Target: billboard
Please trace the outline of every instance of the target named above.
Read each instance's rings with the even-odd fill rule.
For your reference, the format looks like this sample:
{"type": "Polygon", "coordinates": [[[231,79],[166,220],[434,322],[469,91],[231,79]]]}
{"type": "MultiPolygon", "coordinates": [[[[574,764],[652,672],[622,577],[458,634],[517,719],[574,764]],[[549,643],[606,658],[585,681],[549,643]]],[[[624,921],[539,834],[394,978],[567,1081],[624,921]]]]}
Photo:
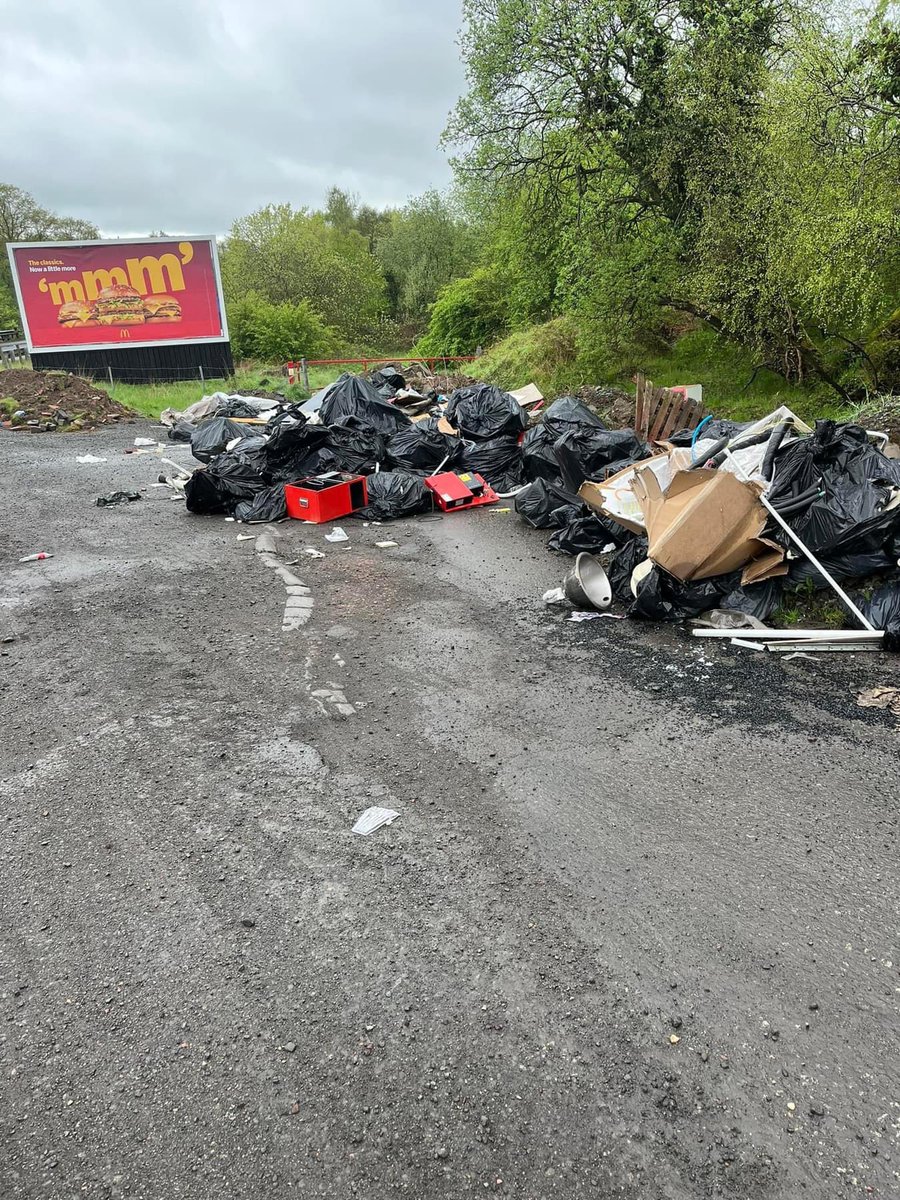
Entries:
{"type": "Polygon", "coordinates": [[[110,240],[58,243],[9,243],[8,250],[28,351],[93,350],[148,345],[172,345],[182,342],[227,341],[228,337],[215,237],[183,239],[110,240]]]}

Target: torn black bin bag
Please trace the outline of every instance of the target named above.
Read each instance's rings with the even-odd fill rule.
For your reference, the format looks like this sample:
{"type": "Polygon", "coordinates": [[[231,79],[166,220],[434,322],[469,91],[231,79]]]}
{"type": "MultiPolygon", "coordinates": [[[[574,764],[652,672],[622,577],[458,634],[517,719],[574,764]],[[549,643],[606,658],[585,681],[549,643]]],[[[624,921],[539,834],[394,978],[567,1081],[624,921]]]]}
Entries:
{"type": "Polygon", "coordinates": [[[582,503],[576,495],[566,491],[563,487],[545,480],[539,479],[531,483],[516,494],[514,505],[516,512],[528,523],[537,528],[546,529],[554,526],[553,514],[563,505],[578,505],[582,503]]]}
{"type": "Polygon", "coordinates": [[[385,521],[428,511],[432,509],[432,495],[421,476],[406,472],[382,471],[369,477],[367,481],[368,503],[365,508],[356,511],[352,515],[362,519],[385,521]]]}
{"type": "Polygon", "coordinates": [[[634,535],[596,512],[585,515],[578,516],[552,535],[547,545],[550,549],[573,555],[583,552],[595,554],[600,553],[610,542],[617,547],[634,535]]]}
{"type": "Polygon", "coordinates": [[[265,469],[270,477],[267,482],[291,481],[334,468],[334,456],[330,453],[331,430],[323,425],[285,423],[277,427],[265,447],[265,469]]]}
{"type": "Polygon", "coordinates": [[[781,605],[784,589],[784,580],[781,576],[746,586],[740,586],[740,572],[735,573],[735,586],[717,601],[716,607],[723,610],[744,613],[764,621],[781,605]]]}
{"type": "Polygon", "coordinates": [[[383,398],[369,381],[357,375],[344,374],[329,388],[319,411],[322,423],[326,425],[336,424],[341,418],[351,416],[358,417],[374,427],[379,432],[388,437],[398,429],[412,423],[407,415],[383,398]]]}
{"type": "Polygon", "coordinates": [[[584,427],[602,429],[607,429],[606,425],[584,404],[573,396],[563,396],[554,401],[545,411],[540,428],[543,428],[555,441],[572,429],[584,427]]]}
{"type": "Polygon", "coordinates": [[[515,491],[522,483],[522,451],[517,439],[513,437],[498,437],[487,441],[475,442],[458,438],[453,440],[462,442],[462,465],[466,470],[476,472],[497,492],[504,493],[515,491]]]}
{"type": "Polygon", "coordinates": [[[503,436],[519,436],[527,427],[527,418],[521,406],[514,397],[489,384],[478,384],[455,390],[446,409],[446,418],[467,440],[486,441],[503,436]]]}
{"type": "Polygon", "coordinates": [[[387,454],[390,467],[402,471],[433,473],[444,462],[442,469],[451,470],[453,464],[461,461],[463,447],[459,437],[442,433],[435,422],[427,419],[409,425],[393,434],[387,442],[387,454]]]}
{"type": "Polygon", "coordinates": [[[375,471],[377,465],[386,461],[387,454],[385,437],[372,425],[358,417],[350,416],[340,419],[336,424],[329,427],[329,438],[325,448],[330,452],[333,466],[343,471],[367,475],[375,471]]]}
{"type": "Polygon", "coordinates": [[[195,469],[185,486],[186,507],[190,512],[207,514],[216,513],[231,513],[241,500],[249,500],[268,486],[268,482],[250,456],[245,456],[235,451],[218,455],[207,467],[195,469]]]}
{"type": "Polygon", "coordinates": [[[228,444],[237,439],[248,437],[248,428],[225,417],[214,416],[205,420],[198,425],[190,440],[193,456],[202,462],[210,462],[215,456],[224,452],[228,444]]]}
{"type": "Polygon", "coordinates": [[[893,652],[900,652],[900,580],[894,580],[875,592],[869,602],[859,598],[860,609],[875,629],[884,631],[883,649],[893,652]]]}
{"type": "Polygon", "coordinates": [[[182,418],[178,418],[175,422],[168,430],[168,439],[174,442],[190,442],[198,426],[193,423],[182,418]]]}
{"type": "Polygon", "coordinates": [[[559,439],[541,424],[528,430],[522,444],[522,469],[523,477],[527,482],[541,479],[560,484],[562,479],[559,463],[553,445],[559,439]]]}
{"type": "Polygon", "coordinates": [[[239,522],[254,523],[278,521],[287,517],[286,499],[283,482],[265,488],[257,493],[252,499],[240,501],[234,509],[234,516],[239,522]]]}

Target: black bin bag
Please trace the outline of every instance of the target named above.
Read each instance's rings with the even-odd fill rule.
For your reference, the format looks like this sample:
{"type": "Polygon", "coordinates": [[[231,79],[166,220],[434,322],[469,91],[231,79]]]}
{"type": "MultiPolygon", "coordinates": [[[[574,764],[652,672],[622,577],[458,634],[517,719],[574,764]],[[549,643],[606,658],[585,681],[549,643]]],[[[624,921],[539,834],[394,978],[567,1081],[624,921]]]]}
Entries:
{"type": "Polygon", "coordinates": [[[387,521],[432,510],[432,495],[421,476],[406,472],[382,472],[369,476],[367,480],[368,503],[365,508],[356,511],[353,516],[369,520],[387,521]]]}
{"type": "Polygon", "coordinates": [[[240,501],[235,508],[234,515],[239,522],[254,523],[279,521],[287,517],[287,511],[284,484],[280,483],[265,488],[257,493],[252,499],[240,501]]]}
{"type": "Polygon", "coordinates": [[[446,418],[467,440],[486,441],[502,436],[519,436],[527,427],[527,418],[521,406],[514,397],[489,384],[479,384],[455,390],[446,409],[446,418]]]}
{"type": "Polygon", "coordinates": [[[225,417],[216,416],[207,419],[197,426],[190,438],[192,455],[202,462],[209,462],[216,456],[224,452],[228,444],[237,439],[249,437],[248,427],[225,417]]]}
{"type": "Polygon", "coordinates": [[[452,464],[460,461],[463,447],[459,437],[442,433],[431,419],[427,418],[420,422],[415,422],[399,430],[390,437],[387,444],[388,463],[391,467],[401,471],[432,473],[438,469],[451,470],[452,464]]]}
{"type": "Polygon", "coordinates": [[[324,425],[336,424],[341,418],[353,416],[359,418],[375,428],[379,432],[389,438],[397,429],[411,424],[410,418],[398,408],[384,399],[369,381],[357,375],[343,374],[327,391],[319,411],[320,419],[324,425]]]}
{"type": "Polygon", "coordinates": [[[583,552],[598,554],[609,544],[618,547],[633,536],[630,532],[599,514],[589,513],[584,515],[577,516],[551,536],[548,543],[550,549],[573,555],[583,552]]]}
{"type": "Polygon", "coordinates": [[[462,465],[464,469],[479,474],[496,492],[505,493],[513,491],[521,485],[522,452],[516,437],[499,437],[483,442],[462,441],[462,465]]]}
{"type": "Polygon", "coordinates": [[[876,629],[884,631],[883,649],[893,652],[900,652],[900,580],[895,579],[875,592],[869,601],[859,601],[862,613],[876,629]]]}
{"type": "Polygon", "coordinates": [[[245,456],[233,450],[220,455],[213,459],[207,467],[195,469],[185,486],[185,498],[188,511],[201,514],[226,513],[233,512],[239,501],[251,499],[268,486],[268,482],[253,459],[253,455],[245,456]]]}
{"type": "MultiPolygon", "coordinates": [[[[584,509],[583,503],[578,496],[553,483],[540,479],[531,483],[516,494],[514,505],[516,512],[529,524],[537,528],[559,527],[560,522],[554,519],[554,514],[561,508],[574,506],[580,514],[584,509]]],[[[573,516],[568,511],[562,524],[566,524],[573,516]]]]}

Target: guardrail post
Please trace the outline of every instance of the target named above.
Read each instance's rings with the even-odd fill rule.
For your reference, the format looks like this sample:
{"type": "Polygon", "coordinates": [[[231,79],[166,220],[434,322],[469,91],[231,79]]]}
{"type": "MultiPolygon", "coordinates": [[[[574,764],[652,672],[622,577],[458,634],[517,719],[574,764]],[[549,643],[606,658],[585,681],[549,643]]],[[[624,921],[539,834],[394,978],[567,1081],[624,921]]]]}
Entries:
{"type": "Polygon", "coordinates": [[[309,389],[309,384],[308,363],[305,357],[301,359],[301,373],[304,389],[308,391],[309,389]]]}

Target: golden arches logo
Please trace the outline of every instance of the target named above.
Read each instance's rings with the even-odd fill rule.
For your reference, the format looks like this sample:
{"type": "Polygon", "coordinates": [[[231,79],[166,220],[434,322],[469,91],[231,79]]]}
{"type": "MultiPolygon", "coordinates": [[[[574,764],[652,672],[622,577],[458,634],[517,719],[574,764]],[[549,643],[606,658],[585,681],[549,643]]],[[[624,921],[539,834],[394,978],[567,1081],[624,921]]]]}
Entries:
{"type": "Polygon", "coordinates": [[[120,330],[120,338],[125,339],[130,338],[130,330],[124,328],[120,330]]]}

